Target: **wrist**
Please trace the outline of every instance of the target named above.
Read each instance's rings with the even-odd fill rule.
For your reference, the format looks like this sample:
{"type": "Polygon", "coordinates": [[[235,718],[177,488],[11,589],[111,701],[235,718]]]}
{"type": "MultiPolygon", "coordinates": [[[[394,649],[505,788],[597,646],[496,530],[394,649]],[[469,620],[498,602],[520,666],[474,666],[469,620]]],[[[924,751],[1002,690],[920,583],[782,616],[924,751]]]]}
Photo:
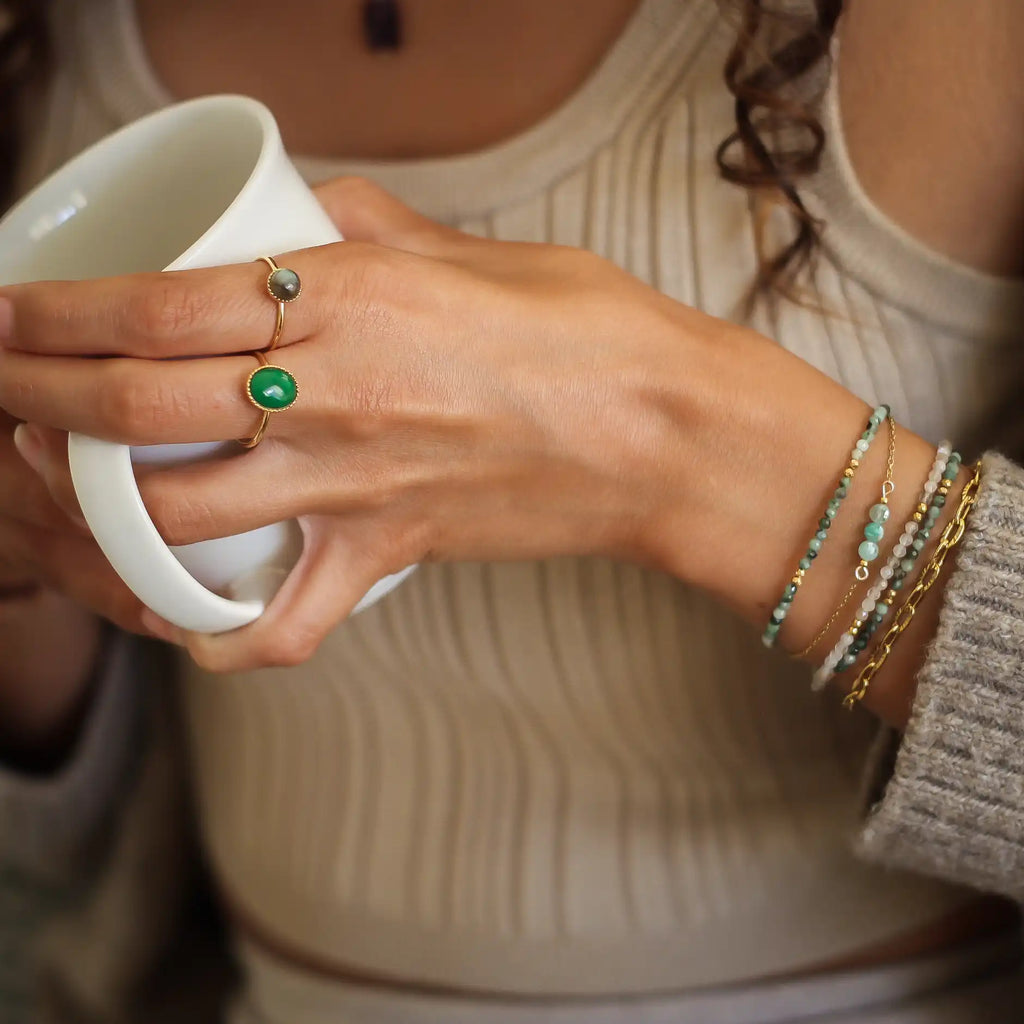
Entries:
{"type": "MultiPolygon", "coordinates": [[[[677,375],[669,427],[677,436],[664,450],[681,449],[684,454],[668,460],[661,504],[650,529],[650,562],[717,597],[753,623],[763,625],[793,572],[872,408],[819,371],[753,331],[731,329],[717,339],[695,371],[691,363],[677,375]]],[[[860,501],[865,479],[878,467],[863,467],[858,487],[847,501],[852,506],[860,501]]],[[[836,536],[825,547],[839,549],[849,538],[836,536]]],[[[808,624],[798,621],[794,632],[802,635],[808,624]]],[[[792,606],[794,615],[807,594],[792,606]]]]}

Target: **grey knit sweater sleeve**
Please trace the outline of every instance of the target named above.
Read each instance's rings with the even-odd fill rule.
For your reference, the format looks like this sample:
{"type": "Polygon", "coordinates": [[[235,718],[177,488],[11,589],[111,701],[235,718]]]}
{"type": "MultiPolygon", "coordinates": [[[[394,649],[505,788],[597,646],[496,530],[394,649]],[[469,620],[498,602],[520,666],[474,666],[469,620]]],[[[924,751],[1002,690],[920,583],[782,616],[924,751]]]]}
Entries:
{"type": "Polygon", "coordinates": [[[919,676],[915,704],[902,741],[893,733],[880,737],[868,778],[870,806],[859,840],[859,851],[869,859],[1024,899],[1024,469],[997,454],[984,456],[982,484],[947,587],[939,627],[919,676]]]}

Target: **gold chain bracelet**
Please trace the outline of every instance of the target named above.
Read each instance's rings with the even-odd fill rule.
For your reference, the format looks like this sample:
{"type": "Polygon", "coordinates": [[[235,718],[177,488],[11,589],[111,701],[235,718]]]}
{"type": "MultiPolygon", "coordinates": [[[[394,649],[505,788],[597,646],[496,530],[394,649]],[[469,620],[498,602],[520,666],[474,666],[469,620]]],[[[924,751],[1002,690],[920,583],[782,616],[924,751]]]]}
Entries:
{"type": "Polygon", "coordinates": [[[960,541],[964,533],[967,519],[976,499],[982,468],[980,462],[976,467],[973,476],[963,490],[957,511],[943,531],[935,551],[913,590],[900,608],[892,625],[860,673],[843,702],[844,707],[851,710],[864,698],[874,677],[884,664],[900,634],[909,626],[921,601],[938,579],[948,554],[960,541]]]}

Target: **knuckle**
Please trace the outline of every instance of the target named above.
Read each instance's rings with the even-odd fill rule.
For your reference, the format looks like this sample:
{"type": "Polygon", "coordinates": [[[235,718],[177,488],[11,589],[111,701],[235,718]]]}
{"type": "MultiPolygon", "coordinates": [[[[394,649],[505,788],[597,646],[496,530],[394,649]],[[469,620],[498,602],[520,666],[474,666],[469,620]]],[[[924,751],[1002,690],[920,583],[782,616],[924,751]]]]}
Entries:
{"type": "Polygon", "coordinates": [[[259,650],[260,660],[264,665],[280,667],[298,667],[314,657],[322,639],[314,630],[293,624],[280,634],[266,640],[259,650]]]}
{"type": "Polygon", "coordinates": [[[171,546],[180,546],[216,536],[211,508],[203,502],[180,492],[162,486],[157,475],[145,482],[140,488],[144,503],[156,528],[166,543],[171,546]]]}
{"type": "Polygon", "coordinates": [[[330,187],[341,197],[350,202],[370,202],[388,195],[384,189],[367,177],[356,175],[344,175],[333,180],[330,187]]]}
{"type": "Polygon", "coordinates": [[[108,360],[98,376],[99,392],[96,403],[101,425],[109,434],[126,443],[145,443],[156,439],[159,431],[183,411],[184,397],[154,388],[152,381],[146,379],[137,371],[135,362],[128,360],[108,360]]]}
{"type": "Polygon", "coordinates": [[[362,246],[357,259],[354,261],[349,281],[354,298],[361,299],[369,308],[382,304],[391,293],[395,284],[395,261],[391,253],[381,247],[371,246],[362,246]]]}
{"type": "Polygon", "coordinates": [[[396,384],[386,374],[362,376],[352,383],[351,410],[357,428],[356,432],[363,439],[371,439],[379,435],[381,425],[396,406],[396,384]]]}
{"type": "Polygon", "coordinates": [[[145,342],[149,342],[159,349],[166,349],[179,334],[192,332],[205,314],[204,304],[198,292],[187,287],[183,282],[175,280],[173,275],[161,276],[151,287],[138,292],[127,302],[126,313],[129,328],[145,342]]]}

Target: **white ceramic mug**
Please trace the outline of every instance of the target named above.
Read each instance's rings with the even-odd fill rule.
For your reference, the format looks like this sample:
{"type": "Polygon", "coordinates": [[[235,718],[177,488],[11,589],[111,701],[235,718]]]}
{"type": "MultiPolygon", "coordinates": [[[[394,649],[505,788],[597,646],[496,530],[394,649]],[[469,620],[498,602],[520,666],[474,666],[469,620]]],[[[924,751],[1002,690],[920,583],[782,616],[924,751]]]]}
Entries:
{"type": "MultiPolygon", "coordinates": [[[[39,280],[75,280],[144,271],[179,270],[250,261],[259,257],[339,241],[341,236],[285,154],[274,118],[264,105],[242,96],[213,96],[174,105],[127,126],[76,157],[17,204],[0,223],[0,285],[39,280]]],[[[257,618],[299,557],[302,537],[295,522],[276,524],[239,535],[171,549],[161,538],[142,502],[131,462],[184,462],[224,449],[224,443],[133,448],[72,433],[69,439],[69,457],[76,494],[92,533],[114,569],[144,604],[172,623],[189,630],[214,633],[237,628],[257,618]]],[[[395,587],[413,567],[377,582],[355,610],[365,608],[395,587]]],[[[274,327],[274,304],[268,297],[267,343],[274,327]]],[[[253,266],[254,287],[268,271],[263,263],[253,266]]]]}

